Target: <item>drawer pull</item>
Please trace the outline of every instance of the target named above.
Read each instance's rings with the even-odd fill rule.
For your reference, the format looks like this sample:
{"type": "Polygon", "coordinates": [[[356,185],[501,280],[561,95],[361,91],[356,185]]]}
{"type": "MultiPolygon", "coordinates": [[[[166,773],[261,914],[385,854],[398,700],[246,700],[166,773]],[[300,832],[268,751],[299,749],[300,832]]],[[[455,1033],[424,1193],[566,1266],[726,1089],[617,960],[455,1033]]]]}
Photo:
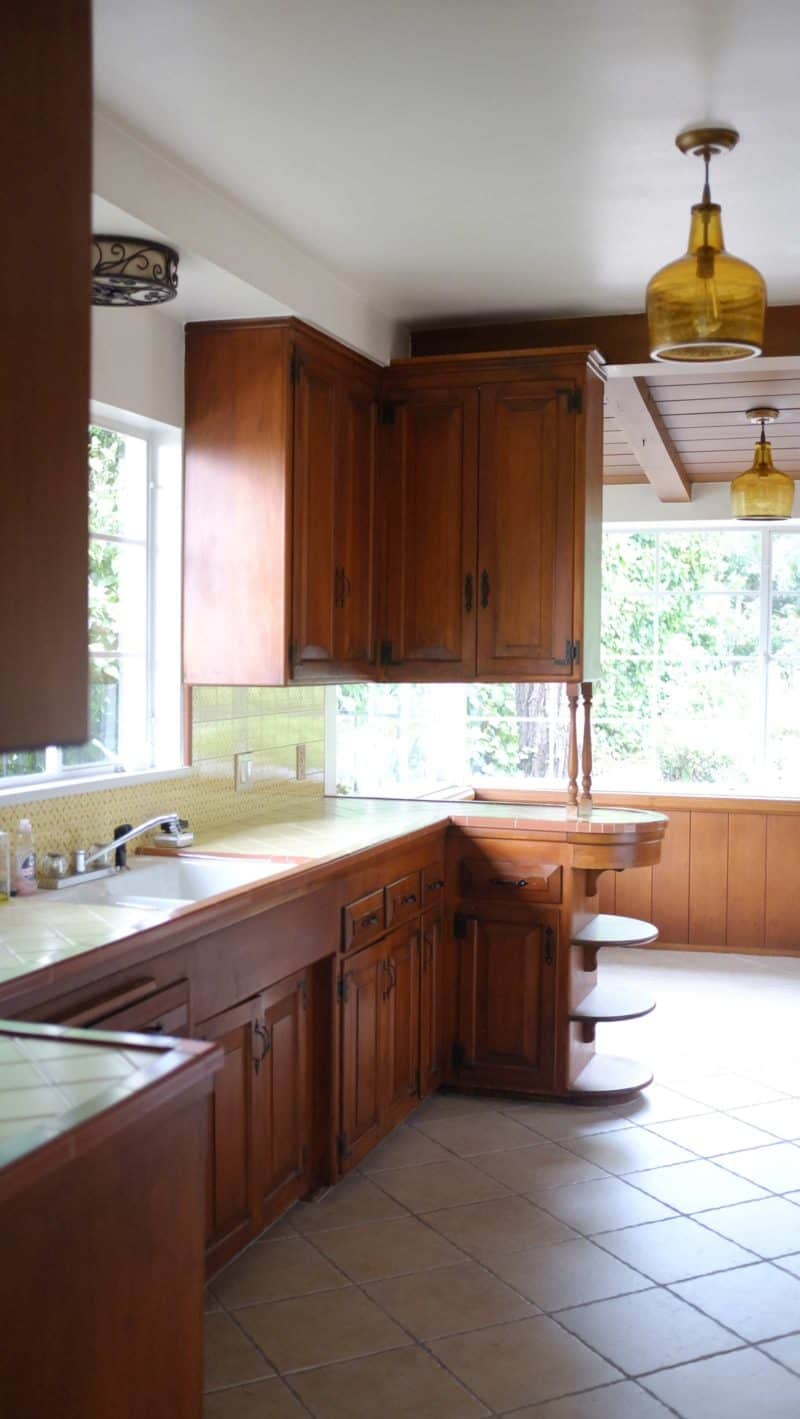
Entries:
{"type": "Polygon", "coordinates": [[[444,886],[444,879],[435,879],[427,884],[427,890],[432,891],[441,890],[444,886]]]}
{"type": "Polygon", "coordinates": [[[415,903],[417,899],[416,893],[409,893],[400,898],[400,905],[403,906],[409,905],[415,903]]]}
{"type": "Polygon", "coordinates": [[[258,1073],[262,1063],[271,1049],[272,1041],[272,1034],[271,1029],[260,1022],[256,1021],[253,1026],[254,1032],[261,1041],[262,1048],[260,1056],[255,1056],[253,1061],[255,1073],[258,1073]]]}
{"type": "Polygon", "coordinates": [[[376,925],[378,922],[378,917],[376,913],[372,913],[362,918],[361,918],[358,924],[358,929],[364,929],[376,925]]]}
{"type": "Polygon", "coordinates": [[[523,889],[528,886],[528,879],[522,879],[515,880],[499,878],[491,878],[490,885],[498,887],[513,889],[518,890],[523,889]]]}

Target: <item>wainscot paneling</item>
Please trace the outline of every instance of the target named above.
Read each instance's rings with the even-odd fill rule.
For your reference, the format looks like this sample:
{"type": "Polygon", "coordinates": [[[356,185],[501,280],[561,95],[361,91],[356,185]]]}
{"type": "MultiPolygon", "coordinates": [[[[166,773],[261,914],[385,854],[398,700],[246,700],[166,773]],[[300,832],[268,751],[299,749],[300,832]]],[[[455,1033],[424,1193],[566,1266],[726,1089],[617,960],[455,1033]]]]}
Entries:
{"type": "MultiPolygon", "coordinates": [[[[599,880],[599,909],[654,921],[660,932],[658,945],[732,952],[800,955],[800,913],[798,909],[798,884],[800,880],[800,801],[596,794],[595,806],[617,805],[665,812],[670,821],[658,866],[606,873],[599,880]]],[[[477,797],[553,802],[554,794],[480,791],[477,797]]]]}

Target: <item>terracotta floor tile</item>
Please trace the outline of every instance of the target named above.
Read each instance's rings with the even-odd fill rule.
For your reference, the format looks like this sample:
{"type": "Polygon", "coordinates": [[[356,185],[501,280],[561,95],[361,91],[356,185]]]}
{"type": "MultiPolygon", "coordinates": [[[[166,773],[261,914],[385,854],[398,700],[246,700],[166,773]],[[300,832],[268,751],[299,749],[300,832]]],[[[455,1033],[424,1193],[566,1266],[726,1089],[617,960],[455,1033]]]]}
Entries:
{"type": "Polygon", "coordinates": [[[259,1382],[217,1392],[204,1398],[203,1419],[302,1419],[306,1411],[281,1379],[276,1377],[259,1382]]]}
{"type": "Polygon", "coordinates": [[[554,1246],[520,1250],[495,1255],[489,1264],[494,1273],[546,1311],[553,1311],[587,1302],[649,1288],[651,1282],[591,1242],[582,1238],[554,1246]]]}
{"type": "MultiPolygon", "coordinates": [[[[668,1220],[609,1232],[598,1239],[600,1245],[659,1284],[666,1284],[749,1263],[754,1260],[752,1254],[689,1218],[678,1217],[668,1220]]],[[[708,1217],[715,1214],[703,1214],[703,1222],[708,1217]]],[[[745,1206],[762,1206],[757,1203],[745,1206]]]]}
{"type": "Polygon", "coordinates": [[[487,1414],[487,1410],[429,1355],[416,1347],[304,1372],[292,1377],[292,1384],[310,1411],[319,1419],[404,1419],[474,1419],[487,1414]]]}
{"type": "Polygon", "coordinates": [[[769,1259],[800,1249],[800,1208],[789,1198],[769,1197],[761,1200],[704,1212],[702,1216],[703,1225],[743,1247],[769,1259]]]}
{"type": "Polygon", "coordinates": [[[800,1099],[793,1098],[776,1102],[748,1107],[735,1110],[735,1117],[746,1124],[753,1126],[770,1134],[788,1140],[800,1138],[800,1099]]]}
{"type": "Polygon", "coordinates": [[[722,1272],[675,1285],[671,1290],[711,1317],[751,1342],[774,1338],[800,1329],[800,1280],[768,1262],[760,1262],[748,1267],[722,1272]]]}
{"type": "Polygon", "coordinates": [[[361,1172],[368,1174],[406,1167],[448,1161],[452,1155],[417,1128],[402,1126],[395,1130],[382,1142],[368,1154],[361,1165],[361,1172]]]}
{"type": "Polygon", "coordinates": [[[529,1195],[532,1199],[574,1229],[585,1234],[592,1234],[645,1222],[662,1220],[675,1215],[671,1208],[644,1194],[623,1179],[610,1177],[560,1188],[539,1189],[529,1195]]]}
{"type": "Polygon", "coordinates": [[[656,1369],[734,1348],[740,1343],[736,1337],[712,1320],[707,1320],[689,1305],[661,1288],[560,1312],[558,1321],[629,1375],[640,1375],[656,1369]]]}
{"type": "MultiPolygon", "coordinates": [[[[419,1340],[429,1340],[447,1335],[524,1318],[537,1313],[537,1309],[477,1263],[470,1262],[434,1271],[380,1281],[366,1287],[367,1293],[400,1324],[419,1340]]],[[[537,1250],[534,1255],[540,1255],[548,1249],[537,1250]]]]}
{"type": "Polygon", "coordinates": [[[767,1146],[722,1155],[717,1161],[732,1172],[776,1193],[784,1193],[800,1187],[800,1147],[790,1142],[778,1142],[767,1146]]]}
{"type": "Polygon", "coordinates": [[[750,1348],[647,1376],[646,1386],[685,1419],[763,1419],[796,1419],[800,1411],[800,1381],[758,1351],[750,1348]]]}
{"type": "Polygon", "coordinates": [[[719,1154],[768,1144],[771,1140],[771,1134],[727,1114],[715,1113],[699,1117],[649,1125],[649,1131],[680,1146],[702,1157],[714,1157],[719,1154]]]}
{"type": "Polygon", "coordinates": [[[538,1316],[527,1320],[485,1329],[432,1342],[430,1347],[443,1363],[493,1410],[506,1411],[596,1386],[619,1378],[619,1372],[547,1317],[538,1316]]]}
{"type": "Polygon", "coordinates": [[[705,1160],[697,1160],[689,1163],[637,1173],[634,1180],[636,1187],[681,1212],[693,1213],[757,1199],[768,1195],[761,1187],[732,1173],[716,1163],[705,1160]]]}
{"type": "Polygon", "coordinates": [[[260,1241],[281,1239],[285,1237],[298,1235],[293,1224],[300,1207],[299,1203],[293,1206],[287,1213],[265,1229],[258,1239],[260,1241]]]}
{"type": "Polygon", "coordinates": [[[352,1287],[342,1291],[327,1292],[248,1308],[237,1313],[242,1326],[257,1342],[280,1372],[285,1373],[311,1366],[328,1364],[410,1344],[409,1337],[357,1288],[352,1287]]]}
{"type": "Polygon", "coordinates": [[[703,1078],[687,1079],[682,1086],[682,1091],[688,1097],[717,1109],[731,1109],[772,1102],[785,1097],[783,1093],[763,1083],[731,1073],[720,1073],[703,1078]]]}
{"type": "Polygon", "coordinates": [[[414,1213],[424,1213],[447,1207],[482,1201],[507,1195],[507,1190],[495,1180],[465,1160],[452,1157],[448,1162],[417,1167],[408,1167],[380,1174],[377,1184],[399,1203],[414,1213]]]}
{"type": "Polygon", "coordinates": [[[204,1316],[204,1389],[211,1390],[262,1378],[273,1373],[272,1368],[232,1319],[222,1311],[204,1316]]]}
{"type": "Polygon", "coordinates": [[[472,1158],[473,1165],[486,1173],[514,1192],[526,1192],[537,1186],[557,1186],[605,1176],[599,1167],[553,1142],[547,1141],[540,1144],[477,1155],[472,1158]]]}
{"type": "Polygon", "coordinates": [[[204,1291],[203,1303],[204,1313],[208,1314],[219,1311],[221,1308],[219,1303],[213,1293],[210,1287],[206,1287],[204,1291]]]}
{"type": "Polygon", "coordinates": [[[554,1141],[630,1128],[632,1123],[626,1115],[626,1106],[601,1107],[564,1105],[556,1102],[516,1103],[509,1102],[500,1106],[503,1113],[543,1137],[554,1141]]]}
{"type": "Polygon", "coordinates": [[[406,1215],[405,1209],[364,1176],[355,1176],[346,1179],[316,1201],[299,1205],[292,1215],[293,1225],[300,1234],[311,1235],[324,1230],[406,1215]]]}
{"type": "Polygon", "coordinates": [[[492,1114],[499,1111],[503,1103],[502,1099],[458,1093],[438,1093],[430,1096],[415,1110],[409,1121],[412,1127],[436,1120],[467,1115],[492,1114]]]}
{"type": "Polygon", "coordinates": [[[569,1147],[584,1158],[611,1173],[622,1175],[693,1160],[693,1155],[675,1144],[659,1137],[643,1128],[637,1127],[622,1131],[569,1140],[569,1147]]]}
{"type": "Polygon", "coordinates": [[[667,1419],[668,1412],[660,1402],[644,1391],[635,1381],[624,1381],[530,1408],[515,1411],[512,1419],[667,1419]]]}
{"type": "Polygon", "coordinates": [[[353,1280],[361,1283],[386,1277],[425,1271],[439,1267],[448,1267],[465,1259],[463,1254],[437,1232],[415,1218],[391,1219],[323,1232],[315,1236],[315,1243],[323,1253],[353,1280]]]}
{"type": "Polygon", "coordinates": [[[566,1226],[522,1197],[510,1197],[482,1203],[448,1209],[428,1214],[429,1223],[455,1244],[476,1259],[490,1262],[498,1252],[533,1246],[546,1245],[574,1239],[574,1233],[566,1226]]]}
{"type": "Polygon", "coordinates": [[[298,1236],[287,1237],[256,1243],[214,1278],[215,1292],[226,1308],[233,1309],[259,1302],[276,1300],[346,1286],[349,1280],[325,1259],[308,1241],[298,1236]]]}
{"type": "Polygon", "coordinates": [[[530,1131],[503,1114],[492,1112],[480,1113],[420,1122],[417,1126],[424,1134],[458,1156],[467,1157],[487,1152],[527,1146],[531,1143],[530,1131]]]}

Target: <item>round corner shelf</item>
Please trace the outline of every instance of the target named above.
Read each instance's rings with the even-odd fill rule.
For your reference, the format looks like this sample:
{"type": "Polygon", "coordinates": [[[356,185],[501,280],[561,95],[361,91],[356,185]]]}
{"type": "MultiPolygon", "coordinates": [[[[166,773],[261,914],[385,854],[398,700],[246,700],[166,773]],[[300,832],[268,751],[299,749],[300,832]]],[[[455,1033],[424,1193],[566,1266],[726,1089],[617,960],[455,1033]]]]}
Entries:
{"type": "Polygon", "coordinates": [[[571,1009],[569,1016],[571,1021],[594,1024],[626,1021],[644,1017],[655,1009],[655,1001],[644,992],[634,988],[616,985],[607,985],[599,984],[594,987],[579,1004],[571,1009]]]}
{"type": "Polygon", "coordinates": [[[585,1102],[612,1102],[634,1096],[653,1082],[653,1073],[644,1065],[628,1058],[598,1053],[591,1058],[572,1083],[569,1093],[573,1099],[585,1102]]]}
{"type": "Polygon", "coordinates": [[[631,948],[650,944],[658,938],[658,928],[652,924],[638,919],[615,915],[601,913],[592,918],[572,939],[571,945],[590,947],[596,949],[613,946],[631,948]]]}

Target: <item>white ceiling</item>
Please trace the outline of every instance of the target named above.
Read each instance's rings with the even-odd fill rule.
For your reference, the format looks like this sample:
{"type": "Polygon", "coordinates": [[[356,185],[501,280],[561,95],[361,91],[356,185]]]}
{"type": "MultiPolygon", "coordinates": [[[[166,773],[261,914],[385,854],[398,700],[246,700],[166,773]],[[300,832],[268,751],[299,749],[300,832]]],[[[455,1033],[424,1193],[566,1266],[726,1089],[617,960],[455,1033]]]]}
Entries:
{"type": "Polygon", "coordinates": [[[685,247],[689,205],[699,197],[701,166],[672,146],[678,128],[710,116],[739,126],[744,140],[733,156],[716,163],[713,188],[722,205],[728,246],[764,271],[773,305],[800,301],[800,4],[792,0],[542,0],[140,0],[95,0],[96,93],[105,112],[259,219],[271,223],[391,318],[408,321],[523,313],[560,315],[641,310],[646,279],[685,247]]]}

